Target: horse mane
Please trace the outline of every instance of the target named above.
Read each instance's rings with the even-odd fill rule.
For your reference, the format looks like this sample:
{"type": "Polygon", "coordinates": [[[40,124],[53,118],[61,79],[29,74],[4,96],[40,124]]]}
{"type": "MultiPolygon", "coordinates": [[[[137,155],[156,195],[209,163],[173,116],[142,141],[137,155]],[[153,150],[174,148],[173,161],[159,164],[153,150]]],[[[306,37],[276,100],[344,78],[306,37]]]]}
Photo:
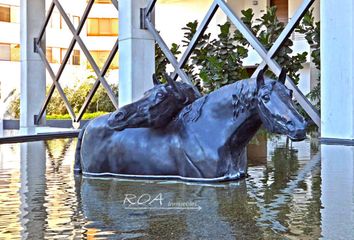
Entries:
{"type": "Polygon", "coordinates": [[[257,94],[257,90],[255,86],[255,82],[253,80],[252,82],[247,79],[245,80],[241,80],[234,83],[236,90],[234,94],[232,94],[233,116],[233,120],[237,119],[240,113],[242,113],[246,110],[250,110],[254,105],[254,101],[257,94]]]}
{"type": "Polygon", "coordinates": [[[194,122],[198,120],[198,119],[201,115],[202,109],[209,95],[206,95],[198,99],[192,103],[183,108],[179,114],[177,118],[178,119],[182,119],[186,122],[194,122]]]}
{"type": "MultiPolygon", "coordinates": [[[[240,113],[242,113],[246,110],[250,110],[254,105],[254,101],[257,94],[256,84],[255,83],[255,79],[243,79],[245,80],[240,80],[232,84],[224,86],[216,91],[221,91],[228,88],[234,89],[230,102],[232,102],[233,110],[233,120],[237,119],[240,113]]],[[[202,113],[203,106],[204,106],[210,94],[207,94],[190,104],[183,108],[176,119],[177,120],[179,119],[185,122],[194,122],[198,120],[202,113]]]]}

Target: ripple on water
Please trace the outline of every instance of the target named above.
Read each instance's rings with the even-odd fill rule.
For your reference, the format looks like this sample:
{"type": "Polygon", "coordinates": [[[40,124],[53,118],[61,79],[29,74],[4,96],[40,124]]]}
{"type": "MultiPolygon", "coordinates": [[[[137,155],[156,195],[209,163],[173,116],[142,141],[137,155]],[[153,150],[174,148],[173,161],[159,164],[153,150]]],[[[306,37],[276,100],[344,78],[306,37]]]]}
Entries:
{"type": "Polygon", "coordinates": [[[253,151],[260,151],[254,159],[250,155],[249,177],[238,182],[214,184],[196,184],[167,181],[128,181],[74,177],[72,173],[72,162],[74,158],[75,141],[65,139],[43,142],[6,145],[0,145],[1,156],[0,173],[0,239],[24,238],[31,239],[118,239],[156,238],[165,239],[281,239],[316,239],[321,237],[321,169],[319,157],[315,158],[317,151],[310,149],[310,142],[291,144],[282,138],[276,141],[260,142],[261,147],[253,146],[253,151]],[[132,194],[138,197],[147,194],[153,199],[161,194],[163,201],[145,205],[137,205],[142,209],[129,209],[124,202],[126,194],[132,194]],[[171,203],[193,206],[185,209],[170,209],[171,203]],[[44,173],[37,165],[42,161],[47,161],[44,173]]]}

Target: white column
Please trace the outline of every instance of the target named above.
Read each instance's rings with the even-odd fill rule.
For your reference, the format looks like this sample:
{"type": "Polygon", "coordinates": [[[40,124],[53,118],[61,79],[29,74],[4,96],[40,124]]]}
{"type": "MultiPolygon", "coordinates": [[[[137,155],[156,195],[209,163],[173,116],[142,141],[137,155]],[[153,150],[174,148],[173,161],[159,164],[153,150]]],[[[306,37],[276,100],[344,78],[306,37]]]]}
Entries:
{"type": "Polygon", "coordinates": [[[353,50],[354,38],[353,32],[354,24],[353,20],[354,10],[353,12],[354,2],[351,0],[346,0],[340,1],[329,0],[325,1],[321,1],[321,101],[321,137],[332,140],[348,140],[353,141],[354,137],[354,74],[353,70],[354,62],[354,54],[353,50]]]}
{"type": "Polygon", "coordinates": [[[3,131],[4,129],[2,116],[0,114],[0,137],[4,135],[3,131]]]}
{"type": "Polygon", "coordinates": [[[321,216],[322,221],[321,234],[324,239],[347,239],[354,236],[354,227],[353,223],[354,219],[354,146],[322,145],[321,148],[321,156],[322,160],[321,167],[321,177],[322,181],[321,186],[321,201],[322,205],[321,216]]]}
{"type": "Polygon", "coordinates": [[[45,67],[38,54],[34,52],[34,38],[38,36],[41,27],[45,19],[45,0],[21,0],[21,79],[21,88],[20,121],[20,127],[23,129],[33,129],[34,125],[34,115],[38,114],[45,98],[46,82],[45,67]]]}
{"type": "Polygon", "coordinates": [[[119,3],[119,81],[119,105],[122,106],[136,100],[142,96],[143,92],[149,89],[153,86],[152,81],[152,75],[155,71],[155,53],[153,36],[146,30],[140,28],[140,8],[145,8],[148,2],[147,0],[120,0],[119,3]]]}

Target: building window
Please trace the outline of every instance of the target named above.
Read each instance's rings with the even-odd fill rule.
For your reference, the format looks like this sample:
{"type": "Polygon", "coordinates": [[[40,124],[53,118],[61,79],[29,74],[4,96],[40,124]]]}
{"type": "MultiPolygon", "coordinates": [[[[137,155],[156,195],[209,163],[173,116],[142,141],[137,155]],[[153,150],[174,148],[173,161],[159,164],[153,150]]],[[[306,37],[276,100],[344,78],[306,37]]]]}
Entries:
{"type": "Polygon", "coordinates": [[[106,4],[111,3],[111,0],[97,0],[94,2],[99,3],[106,4]]]}
{"type": "Polygon", "coordinates": [[[11,57],[11,53],[10,44],[2,43],[0,43],[0,60],[6,61],[10,61],[11,57]]]}
{"type": "Polygon", "coordinates": [[[78,16],[73,16],[73,24],[76,29],[79,25],[80,21],[80,17],[78,16]]]}
{"type": "Polygon", "coordinates": [[[19,23],[20,21],[20,7],[16,6],[11,6],[10,13],[10,21],[13,23],[19,23]]]}
{"type": "Polygon", "coordinates": [[[14,61],[20,61],[20,45],[18,44],[11,44],[10,46],[11,50],[10,48],[11,54],[11,59],[9,60],[14,61]]]}
{"type": "Polygon", "coordinates": [[[11,10],[10,6],[4,5],[0,5],[0,21],[7,22],[11,22],[11,10]]]}
{"type": "Polygon", "coordinates": [[[60,29],[68,29],[67,25],[63,17],[61,15],[60,17],[60,29]]]}
{"type": "MultiPolygon", "coordinates": [[[[110,0],[96,0],[95,3],[104,4],[108,4],[113,2],[110,0]]],[[[90,2],[88,0],[85,2],[90,2]]]]}
{"type": "Polygon", "coordinates": [[[60,48],[60,62],[62,65],[65,56],[67,52],[67,49],[63,48],[60,48]]]}
{"type": "MultiPolygon", "coordinates": [[[[101,70],[103,66],[108,58],[110,51],[98,50],[94,51],[90,51],[91,54],[96,63],[101,70]]],[[[116,54],[110,66],[110,69],[118,69],[118,54],[116,54]]],[[[90,64],[88,62],[88,68],[92,68],[90,64]]]]}
{"type": "Polygon", "coordinates": [[[118,36],[118,19],[106,18],[90,18],[89,20],[88,18],[87,32],[88,36],[118,36]]]}
{"type": "Polygon", "coordinates": [[[18,44],[12,44],[4,43],[0,43],[0,60],[5,61],[20,61],[20,45],[18,44]]]}
{"type": "Polygon", "coordinates": [[[75,65],[80,65],[80,50],[73,50],[72,60],[72,64],[75,65]]]}
{"type": "Polygon", "coordinates": [[[276,13],[277,17],[280,22],[287,23],[288,21],[288,0],[271,0],[270,2],[270,6],[275,6],[277,7],[277,11],[276,13]]]}
{"type": "Polygon", "coordinates": [[[53,58],[53,48],[46,48],[46,58],[49,63],[54,63],[53,58]]]}
{"type": "Polygon", "coordinates": [[[60,63],[61,51],[61,49],[56,47],[50,47],[49,49],[48,47],[47,57],[49,62],[52,63],[56,64],[60,63]],[[48,58],[50,54],[51,54],[50,60],[49,58],[48,58]]]}
{"type": "Polygon", "coordinates": [[[56,12],[54,11],[51,16],[49,24],[50,28],[59,29],[61,24],[60,16],[59,12],[56,12]]]}

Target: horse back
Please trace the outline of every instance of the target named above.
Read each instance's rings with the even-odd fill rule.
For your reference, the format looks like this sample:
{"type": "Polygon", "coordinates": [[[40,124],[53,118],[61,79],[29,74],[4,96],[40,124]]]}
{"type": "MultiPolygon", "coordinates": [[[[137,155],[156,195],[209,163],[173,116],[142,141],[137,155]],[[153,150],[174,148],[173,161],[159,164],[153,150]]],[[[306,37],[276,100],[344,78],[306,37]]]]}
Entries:
{"type": "Polygon", "coordinates": [[[139,174],[154,175],[158,172],[172,174],[177,174],[176,167],[174,158],[171,152],[178,142],[175,137],[170,134],[166,134],[163,130],[147,128],[128,128],[121,131],[116,131],[108,127],[106,123],[108,117],[101,117],[100,119],[96,119],[90,123],[87,127],[82,140],[81,154],[83,173],[102,173],[125,174],[139,174]]]}

